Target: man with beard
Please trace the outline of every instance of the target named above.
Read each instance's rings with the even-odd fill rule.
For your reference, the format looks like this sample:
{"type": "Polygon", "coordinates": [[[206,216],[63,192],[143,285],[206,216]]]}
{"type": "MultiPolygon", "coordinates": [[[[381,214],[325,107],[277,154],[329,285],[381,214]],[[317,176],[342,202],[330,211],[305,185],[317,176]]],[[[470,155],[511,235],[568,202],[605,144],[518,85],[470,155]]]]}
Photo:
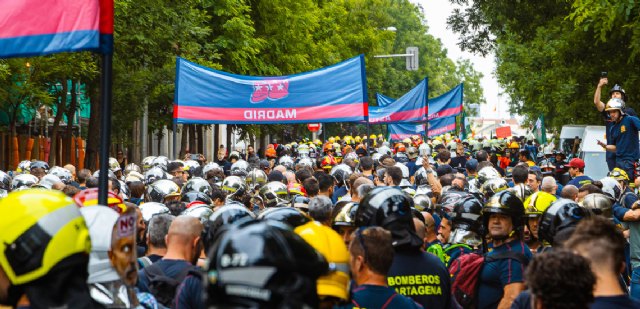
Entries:
{"type": "Polygon", "coordinates": [[[166,238],[167,248],[167,252],[163,259],[145,268],[139,272],[137,287],[142,292],[149,292],[154,295],[159,302],[166,306],[170,306],[173,301],[177,287],[187,275],[190,271],[195,269],[195,265],[202,251],[201,235],[203,227],[199,219],[187,216],[180,216],[173,220],[166,238]]]}

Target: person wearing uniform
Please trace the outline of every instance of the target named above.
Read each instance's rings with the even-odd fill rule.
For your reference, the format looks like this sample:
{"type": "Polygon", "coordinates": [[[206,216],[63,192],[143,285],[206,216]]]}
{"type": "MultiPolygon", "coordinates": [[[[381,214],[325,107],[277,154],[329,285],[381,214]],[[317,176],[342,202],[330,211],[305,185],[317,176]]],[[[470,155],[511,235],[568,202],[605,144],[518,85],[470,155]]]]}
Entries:
{"type": "Polygon", "coordinates": [[[640,119],[635,116],[627,115],[624,111],[625,107],[625,103],[622,99],[614,98],[607,102],[605,109],[613,123],[607,132],[607,136],[611,135],[611,142],[604,143],[598,140],[598,144],[605,148],[607,152],[615,152],[616,157],[615,162],[615,166],[624,170],[629,177],[632,183],[635,179],[635,163],[640,157],[640,150],[638,144],[638,132],[640,129],[640,119]]]}
{"type": "MultiPolygon", "coordinates": [[[[601,100],[601,88],[608,83],[608,77],[604,76],[600,78],[600,79],[595,91],[594,96],[594,103],[599,113],[601,113],[605,123],[607,133],[606,136],[606,144],[612,144],[613,140],[609,132],[610,129],[614,124],[605,110],[605,104],[601,100]]],[[[610,91],[610,99],[616,98],[625,101],[627,100],[625,91],[620,85],[616,84],[610,91]]],[[[608,168],[610,171],[615,167],[616,157],[616,153],[607,151],[606,154],[606,160],[608,168]]],[[[635,115],[635,111],[628,109],[624,112],[635,115]]]]}
{"type": "Polygon", "coordinates": [[[336,307],[341,309],[362,308],[379,308],[383,309],[400,308],[423,308],[411,299],[399,294],[392,288],[388,286],[386,276],[392,263],[394,256],[391,233],[380,227],[369,227],[359,229],[353,233],[349,248],[350,256],[350,268],[357,286],[353,291],[351,303],[345,306],[336,307]]]}
{"type": "Polygon", "coordinates": [[[408,296],[426,308],[451,308],[451,288],[448,270],[438,258],[421,250],[424,241],[416,235],[411,209],[414,202],[399,189],[387,187],[377,187],[372,190],[361,202],[356,213],[356,223],[357,227],[379,226],[389,231],[392,237],[395,254],[392,265],[387,274],[387,282],[390,287],[395,289],[397,293],[408,296]]]}
{"type": "MultiPolygon", "coordinates": [[[[490,198],[483,208],[483,219],[486,232],[491,241],[487,244],[491,251],[486,255],[488,257],[506,252],[512,252],[521,255],[523,259],[531,259],[532,255],[528,247],[522,240],[524,209],[522,201],[511,191],[506,190],[497,193],[490,198]]],[[[507,259],[498,259],[486,262],[481,271],[478,285],[478,308],[507,308],[525,287],[524,282],[525,265],[517,259],[509,258],[507,259]]]]}

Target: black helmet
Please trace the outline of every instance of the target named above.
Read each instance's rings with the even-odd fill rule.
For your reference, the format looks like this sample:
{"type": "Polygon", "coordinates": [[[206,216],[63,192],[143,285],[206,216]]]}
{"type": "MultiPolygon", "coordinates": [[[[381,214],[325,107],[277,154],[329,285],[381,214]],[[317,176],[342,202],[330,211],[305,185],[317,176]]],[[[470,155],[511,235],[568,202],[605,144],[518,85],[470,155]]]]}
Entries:
{"type": "Polygon", "coordinates": [[[229,226],[229,230],[222,235],[208,254],[208,267],[204,286],[208,307],[279,308],[318,308],[316,280],[328,271],[328,263],[313,247],[285,226],[274,222],[253,220],[229,226]]]}
{"type": "Polygon", "coordinates": [[[482,214],[483,206],[481,201],[474,196],[470,195],[459,201],[455,204],[451,217],[452,223],[452,232],[450,238],[450,242],[454,244],[465,244],[474,247],[478,247],[482,242],[483,229],[482,214]]]}
{"type": "Polygon", "coordinates": [[[484,182],[480,188],[480,192],[483,194],[486,199],[488,199],[498,192],[508,189],[508,184],[505,179],[501,178],[492,178],[484,182]]]}
{"type": "Polygon", "coordinates": [[[272,220],[280,222],[289,225],[292,229],[312,221],[310,217],[299,209],[291,207],[277,207],[266,209],[258,215],[258,219],[263,220],[272,220]]]}
{"type": "Polygon", "coordinates": [[[185,202],[187,204],[198,201],[210,206],[210,205],[214,204],[213,203],[210,197],[206,194],[202,192],[192,191],[188,192],[184,192],[182,193],[181,202],[185,202]]]}
{"type": "Polygon", "coordinates": [[[202,238],[206,253],[209,252],[210,248],[214,245],[215,241],[220,235],[221,230],[223,226],[230,225],[238,222],[241,220],[255,219],[255,215],[245,207],[241,205],[232,205],[234,204],[221,207],[214,212],[204,224],[204,228],[202,234],[202,238]]]}
{"type": "MultiPolygon", "coordinates": [[[[488,200],[483,208],[483,222],[485,227],[489,227],[489,219],[492,214],[501,214],[509,216],[511,218],[514,231],[521,232],[524,225],[523,219],[524,213],[524,207],[522,202],[515,193],[509,190],[505,190],[497,193],[488,200]]],[[[486,228],[484,233],[488,233],[488,228],[486,228]]]]}
{"type": "Polygon", "coordinates": [[[626,93],[624,89],[618,84],[615,84],[611,89],[609,93],[611,95],[615,92],[620,92],[622,96],[622,100],[626,101],[626,93]]]}
{"type": "Polygon", "coordinates": [[[355,222],[356,226],[380,226],[391,232],[393,241],[394,248],[399,249],[410,249],[422,247],[423,241],[416,235],[411,210],[413,207],[413,200],[399,189],[388,187],[376,187],[367,194],[360,203],[356,213],[356,218],[355,222]]]}
{"type": "Polygon", "coordinates": [[[192,192],[201,192],[207,195],[210,195],[212,191],[212,188],[208,181],[200,177],[193,177],[186,182],[182,190],[183,194],[185,193],[192,192]]]}
{"type": "Polygon", "coordinates": [[[590,215],[590,214],[585,208],[581,207],[574,201],[569,199],[561,198],[552,203],[544,212],[540,220],[538,233],[539,239],[550,244],[554,244],[554,239],[559,232],[565,229],[574,227],[583,218],[590,215]]]}

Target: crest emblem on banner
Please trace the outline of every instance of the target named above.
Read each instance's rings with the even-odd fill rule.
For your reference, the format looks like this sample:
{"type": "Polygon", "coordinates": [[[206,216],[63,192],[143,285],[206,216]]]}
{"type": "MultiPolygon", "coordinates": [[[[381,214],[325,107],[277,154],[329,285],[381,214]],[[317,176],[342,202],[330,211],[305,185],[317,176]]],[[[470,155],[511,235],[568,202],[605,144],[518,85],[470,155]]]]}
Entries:
{"type": "Polygon", "coordinates": [[[274,101],[287,97],[289,93],[288,91],[289,81],[287,80],[263,80],[254,82],[253,87],[253,92],[250,99],[251,103],[259,103],[264,101],[267,99],[274,101]]]}

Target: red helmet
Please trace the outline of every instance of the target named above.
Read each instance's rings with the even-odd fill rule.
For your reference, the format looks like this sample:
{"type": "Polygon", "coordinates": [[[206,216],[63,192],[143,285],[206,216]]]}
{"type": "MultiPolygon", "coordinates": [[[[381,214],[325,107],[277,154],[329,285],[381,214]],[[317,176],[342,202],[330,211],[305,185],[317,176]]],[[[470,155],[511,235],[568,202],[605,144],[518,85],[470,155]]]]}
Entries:
{"type": "MultiPolygon", "coordinates": [[[[73,198],[79,205],[84,206],[93,206],[98,205],[98,188],[91,188],[78,192],[73,198]]],[[[121,198],[113,192],[109,190],[107,200],[107,206],[111,208],[121,214],[126,211],[127,207],[121,198]]]]}
{"type": "Polygon", "coordinates": [[[395,150],[396,154],[398,152],[406,152],[406,148],[404,144],[402,143],[397,143],[395,146],[395,150]]]}

